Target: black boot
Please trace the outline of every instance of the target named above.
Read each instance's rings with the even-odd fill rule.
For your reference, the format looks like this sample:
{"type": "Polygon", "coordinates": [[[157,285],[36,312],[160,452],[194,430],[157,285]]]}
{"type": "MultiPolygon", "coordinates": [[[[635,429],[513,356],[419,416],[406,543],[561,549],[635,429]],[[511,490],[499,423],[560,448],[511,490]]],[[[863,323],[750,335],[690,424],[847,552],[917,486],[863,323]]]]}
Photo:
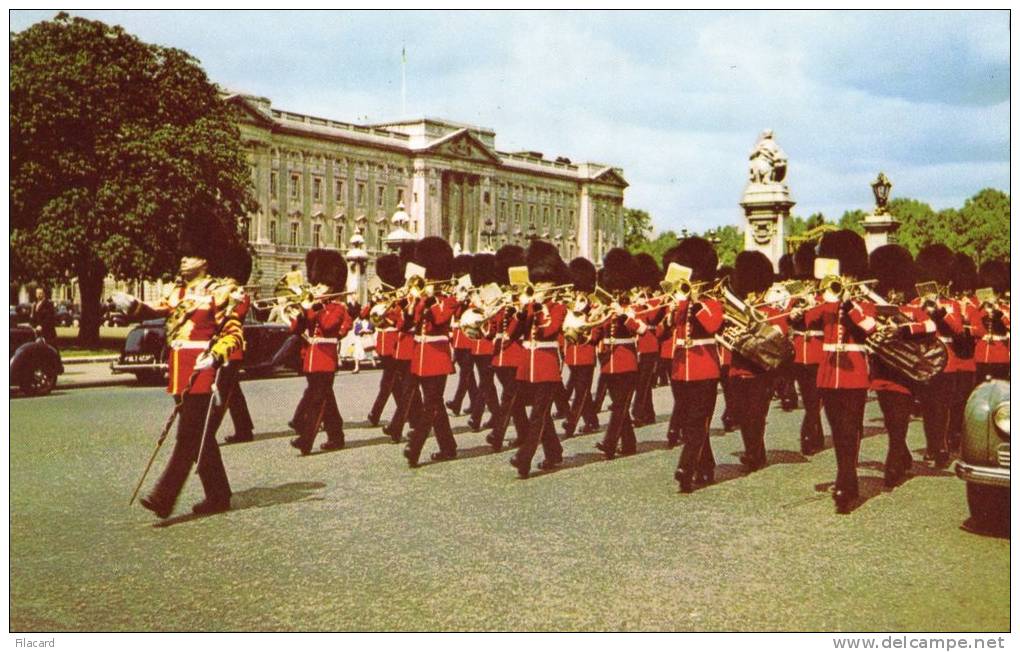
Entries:
{"type": "Polygon", "coordinates": [[[407,460],[410,468],[417,468],[418,464],[418,455],[415,454],[410,445],[406,445],[403,450],[403,455],[407,460]]]}
{"type": "Polygon", "coordinates": [[[141,498],[139,502],[145,508],[151,511],[161,519],[167,519],[173,510],[173,505],[166,502],[160,499],[154,495],[150,494],[141,498]]]}
{"type": "Polygon", "coordinates": [[[602,452],[605,456],[607,460],[611,460],[615,458],[616,454],[616,451],[610,448],[604,443],[604,442],[600,441],[595,444],[595,448],[602,452]]]}
{"type": "Polygon", "coordinates": [[[524,466],[521,460],[518,460],[517,456],[515,455],[509,459],[509,464],[517,469],[518,475],[521,479],[527,479],[530,474],[530,466],[524,466]]]}
{"type": "Polygon", "coordinates": [[[213,499],[208,497],[202,501],[193,505],[192,510],[194,514],[211,514],[223,512],[230,510],[230,496],[223,498],[213,499]]]}
{"type": "Polygon", "coordinates": [[[674,474],[675,479],[679,484],[680,493],[692,493],[694,488],[693,478],[692,474],[687,472],[680,468],[677,468],[674,474]]]}

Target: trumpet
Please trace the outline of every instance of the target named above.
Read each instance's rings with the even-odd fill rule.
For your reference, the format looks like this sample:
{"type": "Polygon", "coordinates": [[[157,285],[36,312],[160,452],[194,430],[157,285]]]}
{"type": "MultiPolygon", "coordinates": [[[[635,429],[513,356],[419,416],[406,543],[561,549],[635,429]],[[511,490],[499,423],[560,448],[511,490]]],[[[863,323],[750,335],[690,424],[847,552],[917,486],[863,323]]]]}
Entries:
{"type": "Polygon", "coordinates": [[[272,298],[260,299],[253,301],[252,304],[257,307],[268,307],[278,303],[283,298],[287,304],[295,304],[307,301],[317,301],[345,296],[358,293],[355,289],[341,292],[315,294],[315,287],[308,287],[300,292],[290,292],[278,294],[272,298]]]}
{"type": "Polygon", "coordinates": [[[824,292],[839,296],[845,291],[849,291],[853,294],[858,293],[857,288],[870,285],[877,284],[877,279],[872,279],[855,281],[843,276],[830,275],[824,278],[820,283],[819,291],[824,292]]]}

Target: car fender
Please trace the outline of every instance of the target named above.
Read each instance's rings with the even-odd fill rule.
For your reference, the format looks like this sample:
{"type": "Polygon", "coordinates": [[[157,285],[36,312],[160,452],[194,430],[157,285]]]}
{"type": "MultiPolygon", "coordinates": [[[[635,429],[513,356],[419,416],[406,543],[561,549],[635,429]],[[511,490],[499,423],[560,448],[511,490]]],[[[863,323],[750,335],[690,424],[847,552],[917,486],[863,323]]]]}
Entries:
{"type": "Polygon", "coordinates": [[[62,361],[57,350],[42,340],[37,340],[21,345],[10,359],[9,366],[10,377],[12,382],[21,379],[23,374],[35,364],[40,363],[48,365],[56,369],[58,375],[64,372],[62,361]]]}

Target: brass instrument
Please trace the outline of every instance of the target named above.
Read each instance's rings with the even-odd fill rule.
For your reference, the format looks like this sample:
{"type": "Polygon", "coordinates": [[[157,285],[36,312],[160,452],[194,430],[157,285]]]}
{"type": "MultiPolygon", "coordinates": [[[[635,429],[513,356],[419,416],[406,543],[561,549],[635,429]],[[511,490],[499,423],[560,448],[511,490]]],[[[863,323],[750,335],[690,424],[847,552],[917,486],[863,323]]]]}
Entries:
{"type": "Polygon", "coordinates": [[[899,334],[899,326],[910,323],[911,319],[900,311],[899,307],[890,303],[869,288],[865,288],[865,297],[876,305],[876,320],[881,326],[866,339],[866,346],[879,361],[913,381],[925,383],[943,371],[948,359],[946,347],[939,339],[936,332],[917,337],[905,338],[899,334]]]}
{"type": "Polygon", "coordinates": [[[774,370],[793,359],[794,353],[792,343],[776,325],[767,322],[767,317],[749,303],[738,298],[727,285],[723,284],[721,288],[725,325],[716,336],[716,340],[725,347],[749,360],[766,371],[774,370]]]}
{"type": "MultiPolygon", "coordinates": [[[[321,286],[306,286],[299,292],[294,292],[289,290],[283,293],[277,294],[272,298],[260,299],[252,302],[255,307],[268,307],[279,303],[280,299],[283,299],[286,305],[290,305],[299,304],[308,301],[320,301],[326,299],[330,299],[355,294],[357,290],[350,290],[341,292],[327,293],[321,293],[325,288],[321,286]]],[[[277,290],[281,289],[278,285],[277,290]]]]}

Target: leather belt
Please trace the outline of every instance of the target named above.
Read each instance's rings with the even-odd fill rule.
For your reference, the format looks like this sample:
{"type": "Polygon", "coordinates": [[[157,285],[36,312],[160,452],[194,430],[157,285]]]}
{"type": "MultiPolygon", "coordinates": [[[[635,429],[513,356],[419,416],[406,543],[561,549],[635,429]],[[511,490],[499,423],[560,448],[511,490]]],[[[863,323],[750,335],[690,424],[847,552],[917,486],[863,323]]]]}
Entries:
{"type": "Polygon", "coordinates": [[[338,344],[339,341],[338,338],[318,337],[310,337],[306,340],[311,344],[338,344]]]}
{"type": "Polygon", "coordinates": [[[791,330],[792,335],[798,335],[808,337],[820,337],[824,336],[824,332],[820,330],[807,330],[803,331],[795,330],[791,330]]]}
{"type": "Polygon", "coordinates": [[[688,348],[698,346],[703,346],[714,345],[716,342],[714,338],[704,338],[702,339],[693,339],[689,341],[681,339],[675,340],[675,346],[679,348],[688,348]]]}
{"type": "Polygon", "coordinates": [[[525,340],[522,344],[525,349],[532,350],[547,348],[558,348],[559,346],[558,342],[554,341],[539,341],[525,340]]]}
{"type": "Polygon", "coordinates": [[[385,328],[377,328],[377,332],[380,333],[395,332],[398,330],[394,327],[387,327],[385,328]]]}
{"type": "Polygon", "coordinates": [[[987,341],[1008,341],[1011,337],[1008,335],[993,335],[989,334],[980,339],[987,341]]]}
{"type": "Polygon", "coordinates": [[[206,349],[209,344],[209,340],[176,340],[171,343],[170,347],[175,350],[188,349],[206,349]]]}
{"type": "Polygon", "coordinates": [[[867,352],[870,350],[863,344],[846,343],[840,344],[835,344],[823,343],[823,351],[832,352],[867,352]]]}
{"type": "Polygon", "coordinates": [[[447,342],[449,339],[447,335],[415,335],[414,338],[415,341],[421,343],[426,343],[447,342]]]}
{"type": "Polygon", "coordinates": [[[613,338],[611,337],[604,340],[607,344],[614,345],[636,345],[637,341],[637,337],[625,338],[613,338]]]}

